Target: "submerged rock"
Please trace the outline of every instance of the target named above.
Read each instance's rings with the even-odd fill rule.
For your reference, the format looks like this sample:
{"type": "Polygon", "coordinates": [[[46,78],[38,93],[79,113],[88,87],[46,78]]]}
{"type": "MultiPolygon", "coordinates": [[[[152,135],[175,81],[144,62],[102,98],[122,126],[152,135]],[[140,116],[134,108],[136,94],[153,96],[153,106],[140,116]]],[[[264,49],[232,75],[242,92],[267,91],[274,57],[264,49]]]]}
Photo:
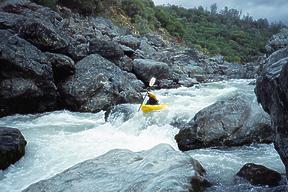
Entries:
{"type": "Polygon", "coordinates": [[[111,192],[120,191],[133,191],[137,192],[152,191],[187,191],[193,187],[190,183],[191,178],[198,175],[200,177],[201,173],[197,172],[193,165],[200,163],[183,153],[176,151],[170,146],[166,144],[161,144],[147,151],[135,152],[137,153],[127,150],[113,150],[97,158],[83,162],[49,179],[38,182],[28,187],[24,192],[53,191],[53,192],[62,191],[86,191],[84,192],[95,191],[111,192]]]}
{"type": "Polygon", "coordinates": [[[76,64],[76,68],[75,75],[70,77],[60,85],[60,90],[63,97],[63,102],[66,107],[74,111],[96,112],[102,110],[104,110],[113,105],[123,103],[133,103],[141,101],[141,94],[137,92],[132,86],[129,81],[121,70],[116,65],[97,54],[93,54],[86,57],[80,61],[76,64]]]}
{"type": "Polygon", "coordinates": [[[288,53],[287,48],[278,50],[268,57],[263,67],[263,71],[261,75],[257,79],[255,91],[258,101],[262,104],[263,108],[266,112],[270,114],[272,121],[272,128],[276,135],[274,140],[274,144],[275,148],[278,152],[286,168],[286,175],[288,176],[288,128],[288,82],[288,53]]]}
{"type": "Polygon", "coordinates": [[[12,128],[8,128],[0,127],[0,170],[3,170],[7,168],[12,164],[13,164],[19,160],[25,153],[25,147],[27,142],[26,141],[21,133],[18,129],[12,128]]]}
{"type": "Polygon", "coordinates": [[[221,100],[199,111],[191,122],[186,124],[175,137],[180,150],[185,151],[198,148],[217,146],[240,146],[245,144],[249,144],[253,142],[266,143],[272,142],[273,134],[270,124],[270,120],[269,115],[265,113],[261,107],[259,107],[257,103],[253,101],[255,97],[248,96],[238,93],[237,94],[221,100]]]}
{"type": "Polygon", "coordinates": [[[254,185],[264,185],[275,186],[279,185],[279,184],[281,180],[281,174],[264,166],[251,163],[247,163],[240,169],[236,175],[245,179],[254,185]]]}

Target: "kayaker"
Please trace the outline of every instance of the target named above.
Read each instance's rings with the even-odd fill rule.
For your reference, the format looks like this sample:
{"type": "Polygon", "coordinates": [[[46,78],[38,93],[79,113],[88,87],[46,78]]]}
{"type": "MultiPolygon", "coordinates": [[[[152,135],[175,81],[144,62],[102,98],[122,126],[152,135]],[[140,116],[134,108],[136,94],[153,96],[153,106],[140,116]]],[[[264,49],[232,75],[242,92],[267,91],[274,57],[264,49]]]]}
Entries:
{"type": "Polygon", "coordinates": [[[147,102],[146,101],[146,105],[159,105],[159,102],[155,94],[154,94],[150,92],[148,92],[148,96],[149,98],[147,102]]]}

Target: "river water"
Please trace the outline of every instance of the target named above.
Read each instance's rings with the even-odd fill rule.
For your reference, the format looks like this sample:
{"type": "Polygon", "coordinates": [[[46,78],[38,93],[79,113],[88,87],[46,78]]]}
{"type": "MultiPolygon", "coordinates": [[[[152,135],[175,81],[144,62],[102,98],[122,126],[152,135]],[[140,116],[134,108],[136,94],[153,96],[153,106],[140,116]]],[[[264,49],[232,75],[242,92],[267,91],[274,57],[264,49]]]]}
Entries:
{"type": "MultiPolygon", "coordinates": [[[[107,152],[113,149],[128,149],[136,152],[149,149],[161,143],[166,143],[171,145],[174,149],[178,150],[174,137],[178,133],[178,129],[170,124],[177,122],[186,122],[193,118],[196,113],[203,108],[213,103],[222,97],[228,96],[237,92],[245,92],[245,94],[253,94],[254,85],[248,85],[249,80],[230,80],[199,85],[189,88],[183,88],[155,91],[160,101],[169,105],[168,109],[150,114],[144,114],[141,112],[137,112],[139,105],[126,105],[126,107],[133,111],[128,121],[122,122],[126,117],[120,112],[116,113],[105,123],[105,112],[93,113],[80,113],[65,111],[59,111],[34,115],[17,115],[6,117],[0,119],[0,126],[14,127],[20,129],[28,143],[26,147],[26,154],[21,160],[4,171],[0,171],[0,192],[12,192],[21,191],[31,184],[43,179],[51,177],[78,163],[88,159],[94,158],[107,152]]],[[[209,177],[216,186],[213,190],[221,192],[221,187],[226,186],[233,185],[233,175],[247,162],[252,162],[264,165],[280,172],[284,174],[284,167],[277,153],[274,149],[273,145],[258,145],[254,144],[250,146],[238,147],[226,149],[202,149],[185,152],[201,162],[201,163],[207,170],[209,177]]]]}

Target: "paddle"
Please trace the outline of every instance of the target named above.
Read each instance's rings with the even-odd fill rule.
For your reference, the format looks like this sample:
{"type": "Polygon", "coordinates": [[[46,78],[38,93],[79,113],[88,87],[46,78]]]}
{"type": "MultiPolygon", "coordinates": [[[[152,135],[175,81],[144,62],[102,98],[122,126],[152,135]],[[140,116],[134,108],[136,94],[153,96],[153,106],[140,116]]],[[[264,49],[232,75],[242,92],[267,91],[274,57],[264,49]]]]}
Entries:
{"type": "Polygon", "coordinates": [[[149,82],[149,86],[143,100],[138,110],[139,112],[148,94],[148,92],[149,88],[153,86],[155,84],[156,80],[156,78],[154,77],[152,77],[149,82]]]}

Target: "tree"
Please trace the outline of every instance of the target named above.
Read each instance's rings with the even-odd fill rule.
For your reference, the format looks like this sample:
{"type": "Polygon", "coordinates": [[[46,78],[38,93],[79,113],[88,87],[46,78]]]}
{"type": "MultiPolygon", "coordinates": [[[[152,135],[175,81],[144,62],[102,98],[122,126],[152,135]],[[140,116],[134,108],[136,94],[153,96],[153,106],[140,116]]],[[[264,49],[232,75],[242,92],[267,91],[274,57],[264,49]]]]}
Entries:
{"type": "Polygon", "coordinates": [[[210,11],[212,15],[216,15],[217,13],[217,4],[215,3],[211,5],[210,10],[210,11]]]}

